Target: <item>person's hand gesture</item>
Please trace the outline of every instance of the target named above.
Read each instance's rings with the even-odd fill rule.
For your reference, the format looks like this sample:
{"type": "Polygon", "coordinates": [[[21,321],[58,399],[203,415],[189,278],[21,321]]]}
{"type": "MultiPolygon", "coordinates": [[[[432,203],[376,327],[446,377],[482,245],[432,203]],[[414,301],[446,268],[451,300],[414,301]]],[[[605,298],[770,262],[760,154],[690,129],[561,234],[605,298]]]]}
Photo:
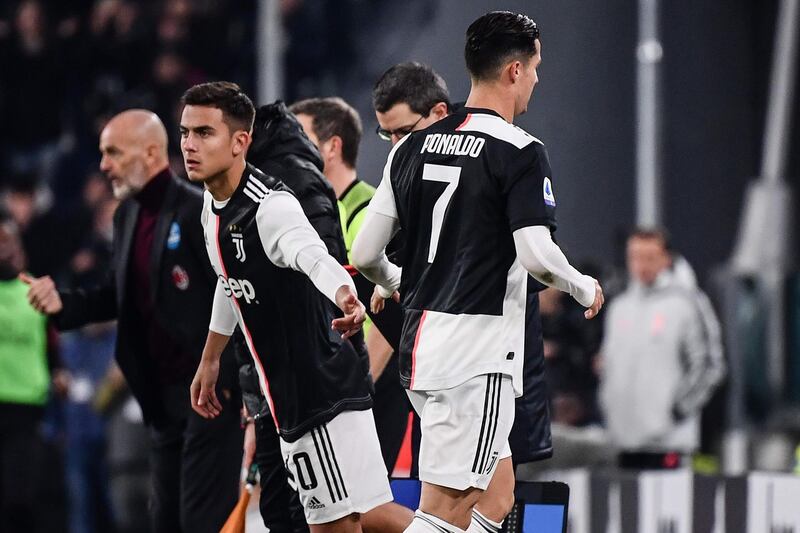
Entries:
{"type": "Polygon", "coordinates": [[[366,318],[366,313],[364,305],[359,301],[354,291],[347,285],[342,285],[337,291],[335,296],[337,305],[345,315],[341,318],[337,318],[332,321],[332,329],[340,332],[342,339],[348,338],[360,330],[366,318]]]}
{"type": "MultiPolygon", "coordinates": [[[[378,314],[384,309],[385,305],[386,298],[382,296],[380,287],[377,284],[374,288],[373,293],[370,300],[370,309],[373,314],[378,314]]],[[[391,297],[395,302],[399,303],[400,296],[398,291],[394,291],[391,297]]]]}
{"type": "Polygon", "coordinates": [[[36,278],[25,273],[21,273],[18,278],[29,286],[28,299],[31,306],[39,312],[49,315],[58,314],[63,308],[63,304],[59,294],[51,277],[47,276],[36,278]]]}

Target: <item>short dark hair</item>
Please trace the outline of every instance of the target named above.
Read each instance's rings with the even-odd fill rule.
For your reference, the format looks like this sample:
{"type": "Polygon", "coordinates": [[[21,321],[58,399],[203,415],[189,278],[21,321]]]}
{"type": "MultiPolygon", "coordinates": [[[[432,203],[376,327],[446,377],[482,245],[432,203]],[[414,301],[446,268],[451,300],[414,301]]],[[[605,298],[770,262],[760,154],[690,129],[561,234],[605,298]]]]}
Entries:
{"type": "Polygon", "coordinates": [[[223,114],[223,119],[231,131],[243,130],[248,131],[252,129],[255,113],[255,109],[252,101],[236,83],[224,81],[214,81],[195,85],[187,90],[182,96],[180,101],[183,106],[189,105],[219,108],[223,114]]]}
{"type": "Polygon", "coordinates": [[[671,253],[673,249],[670,233],[665,228],[657,227],[650,227],[638,226],[631,230],[628,235],[628,240],[635,238],[649,240],[657,240],[661,242],[665,251],[671,253]]]}
{"type": "Polygon", "coordinates": [[[405,62],[393,66],[383,73],[374,86],[372,96],[374,109],[380,113],[385,113],[395,105],[399,103],[406,103],[412,111],[426,117],[433,106],[440,102],[445,102],[450,109],[450,100],[448,88],[443,78],[429,66],[418,62],[405,62]]]}
{"type": "Polygon", "coordinates": [[[506,11],[494,11],[481,16],[470,25],[466,32],[465,59],[467,68],[472,78],[476,80],[491,80],[497,76],[499,68],[508,62],[516,59],[527,60],[536,54],[536,41],[539,37],[539,31],[535,22],[529,16],[506,11]]]}
{"type": "Polygon", "coordinates": [[[290,106],[289,110],[296,115],[305,114],[311,116],[313,130],[320,143],[324,143],[334,136],[339,136],[342,140],[342,159],[350,168],[355,168],[358,154],[358,149],[362,134],[362,125],[360,117],[356,110],[339,97],[329,97],[325,98],[312,98],[299,101],[290,106]]]}

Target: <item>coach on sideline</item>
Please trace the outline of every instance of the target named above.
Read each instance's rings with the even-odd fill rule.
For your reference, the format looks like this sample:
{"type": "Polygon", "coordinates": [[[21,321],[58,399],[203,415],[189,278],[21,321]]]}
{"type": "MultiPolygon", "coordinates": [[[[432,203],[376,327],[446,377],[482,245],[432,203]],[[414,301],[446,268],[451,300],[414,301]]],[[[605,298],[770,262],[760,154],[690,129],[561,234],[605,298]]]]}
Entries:
{"type": "Polygon", "coordinates": [[[167,133],[159,117],[146,110],[129,110],[112,117],[100,135],[101,170],[111,182],[115,196],[122,201],[114,216],[113,269],[103,285],[70,292],[57,290],[50,277],[22,279],[30,284],[29,299],[34,308],[53,316],[59,329],[73,329],[89,323],[118,319],[116,358],[150,429],[151,494],[150,513],[152,532],[218,532],[237,500],[243,434],[239,426],[240,395],[238,391],[234,357],[223,357],[223,367],[216,397],[229,406],[215,420],[206,420],[192,411],[187,393],[204,345],[216,280],[207,258],[201,224],[202,192],[172,174],[168,166],[167,133]]]}

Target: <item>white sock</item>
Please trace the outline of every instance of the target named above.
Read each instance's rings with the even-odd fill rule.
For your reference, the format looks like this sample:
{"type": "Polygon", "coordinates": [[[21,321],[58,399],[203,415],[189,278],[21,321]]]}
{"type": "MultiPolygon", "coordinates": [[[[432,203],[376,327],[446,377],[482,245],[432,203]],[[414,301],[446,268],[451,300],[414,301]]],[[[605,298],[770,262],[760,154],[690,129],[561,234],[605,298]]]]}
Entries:
{"type": "Polygon", "coordinates": [[[496,522],[486,517],[477,510],[473,508],[472,515],[472,519],[469,527],[466,531],[466,533],[499,533],[502,527],[502,522],[496,522]]]}
{"type": "Polygon", "coordinates": [[[404,533],[466,533],[465,531],[434,516],[417,510],[411,523],[404,531],[404,533]]]}

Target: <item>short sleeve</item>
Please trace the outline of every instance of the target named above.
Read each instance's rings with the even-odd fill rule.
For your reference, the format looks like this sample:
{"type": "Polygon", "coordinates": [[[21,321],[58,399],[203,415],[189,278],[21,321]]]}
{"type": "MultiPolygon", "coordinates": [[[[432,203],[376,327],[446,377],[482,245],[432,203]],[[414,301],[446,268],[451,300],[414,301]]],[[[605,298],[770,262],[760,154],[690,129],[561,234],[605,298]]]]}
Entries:
{"type": "Polygon", "coordinates": [[[551,170],[548,156],[545,147],[540,142],[534,141],[520,151],[519,156],[510,161],[506,170],[506,181],[503,186],[507,201],[506,210],[510,226],[512,232],[520,228],[540,225],[549,226],[551,230],[555,230],[556,224],[555,212],[556,202],[551,170]]]}
{"type": "Polygon", "coordinates": [[[391,173],[395,155],[399,149],[411,135],[409,135],[400,140],[389,153],[384,169],[381,181],[376,191],[367,208],[371,211],[391,218],[398,219],[398,215],[395,200],[394,193],[391,182],[391,173]]]}
{"type": "Polygon", "coordinates": [[[387,169],[376,191],[367,208],[371,211],[396,219],[398,218],[394,195],[388,170],[391,164],[391,159],[387,164],[387,169]]]}

